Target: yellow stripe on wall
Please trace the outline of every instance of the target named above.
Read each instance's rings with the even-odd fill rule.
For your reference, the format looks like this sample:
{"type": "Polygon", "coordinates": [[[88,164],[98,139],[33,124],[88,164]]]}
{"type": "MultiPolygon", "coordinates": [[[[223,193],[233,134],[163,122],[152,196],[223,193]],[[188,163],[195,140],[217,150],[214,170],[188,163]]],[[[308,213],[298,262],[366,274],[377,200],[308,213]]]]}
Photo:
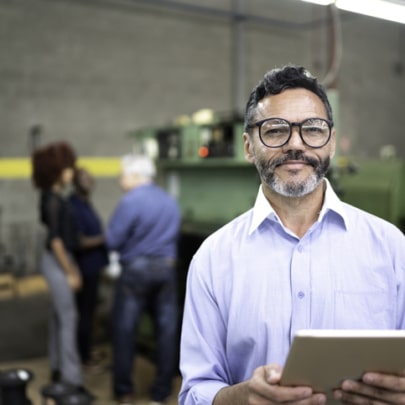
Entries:
{"type": "Polygon", "coordinates": [[[78,159],[77,166],[85,167],[92,175],[99,177],[116,177],[119,175],[121,167],[120,158],[98,157],[84,157],[78,159]]]}
{"type": "Polygon", "coordinates": [[[25,178],[30,177],[31,173],[31,165],[29,159],[19,158],[9,158],[7,159],[0,159],[0,178],[25,178]]]}
{"type": "MultiPolygon", "coordinates": [[[[93,175],[99,177],[118,177],[120,170],[120,158],[108,157],[82,157],[78,159],[77,166],[84,167],[93,175]]],[[[31,162],[29,158],[5,158],[0,160],[0,179],[25,179],[31,177],[31,162]]]]}

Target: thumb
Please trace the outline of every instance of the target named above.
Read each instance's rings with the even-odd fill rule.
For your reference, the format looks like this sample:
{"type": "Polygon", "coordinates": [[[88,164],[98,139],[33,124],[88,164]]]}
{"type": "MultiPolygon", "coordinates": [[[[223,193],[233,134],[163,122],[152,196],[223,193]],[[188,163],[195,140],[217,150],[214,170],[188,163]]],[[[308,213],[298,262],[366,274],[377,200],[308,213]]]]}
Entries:
{"type": "Polygon", "coordinates": [[[266,377],[267,381],[271,384],[276,384],[280,381],[281,377],[281,368],[279,365],[273,364],[272,365],[264,366],[265,368],[266,377]]]}

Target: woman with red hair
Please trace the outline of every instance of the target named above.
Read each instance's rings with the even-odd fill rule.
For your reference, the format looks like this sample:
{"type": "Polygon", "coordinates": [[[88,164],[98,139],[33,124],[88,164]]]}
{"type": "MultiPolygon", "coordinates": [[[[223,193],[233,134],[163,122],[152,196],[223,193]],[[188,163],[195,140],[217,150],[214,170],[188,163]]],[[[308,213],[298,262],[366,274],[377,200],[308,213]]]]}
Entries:
{"type": "Polygon", "coordinates": [[[40,219],[47,231],[44,251],[41,262],[41,269],[49,287],[53,306],[50,322],[49,345],[49,357],[53,381],[60,381],[74,385],[83,390],[82,386],[83,382],[81,363],[78,353],[76,340],[77,320],[77,314],[74,295],[81,286],[81,275],[73,259],[73,253],[79,245],[79,238],[75,218],[68,201],[65,197],[66,189],[72,182],[76,158],[73,148],[67,142],[55,142],[39,148],[35,150],[32,156],[32,177],[34,185],[40,190],[40,201],[39,205],[40,219]]]}

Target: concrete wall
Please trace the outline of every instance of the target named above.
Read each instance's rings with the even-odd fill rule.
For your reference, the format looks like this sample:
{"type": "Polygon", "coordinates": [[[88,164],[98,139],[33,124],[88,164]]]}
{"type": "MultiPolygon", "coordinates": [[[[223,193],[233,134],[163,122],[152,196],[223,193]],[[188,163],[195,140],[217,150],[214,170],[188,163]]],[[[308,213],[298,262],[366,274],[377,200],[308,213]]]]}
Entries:
{"type": "MultiPolygon", "coordinates": [[[[250,90],[268,69],[288,63],[303,64],[321,78],[325,75],[331,54],[327,9],[293,0],[245,0],[243,66],[239,66],[244,74],[240,84],[235,81],[233,29],[236,21],[230,17],[232,0],[143,1],[138,0],[4,0],[0,2],[0,137],[1,141],[0,157],[28,157],[30,153],[30,127],[40,124],[43,129],[41,143],[63,138],[69,140],[82,156],[118,156],[132,149],[131,131],[141,127],[166,125],[176,116],[208,107],[221,112],[231,111],[235,104],[235,94],[238,87],[247,99],[250,90]]],[[[337,84],[339,99],[338,129],[341,137],[345,137],[352,144],[351,154],[366,156],[378,156],[380,147],[389,143],[395,145],[399,156],[405,157],[402,116],[404,101],[405,27],[399,24],[341,12],[342,42],[343,54],[337,84]]],[[[28,179],[6,179],[0,181],[1,243],[4,252],[25,251],[19,247],[25,245],[27,268],[34,267],[37,226],[36,194],[28,179]]],[[[115,179],[99,178],[93,201],[106,221],[120,195],[115,179]]]]}

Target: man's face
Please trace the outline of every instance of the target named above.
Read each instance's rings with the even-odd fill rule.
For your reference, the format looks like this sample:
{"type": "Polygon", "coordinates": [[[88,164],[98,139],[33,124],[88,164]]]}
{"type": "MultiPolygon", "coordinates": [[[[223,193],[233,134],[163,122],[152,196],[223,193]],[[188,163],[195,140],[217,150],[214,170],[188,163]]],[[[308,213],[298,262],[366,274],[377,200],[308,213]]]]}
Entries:
{"type": "MultiPolygon", "coordinates": [[[[255,164],[260,175],[263,185],[277,193],[289,197],[300,197],[310,193],[315,189],[324,177],[329,167],[330,161],[335,151],[335,132],[333,128],[330,141],[321,148],[315,149],[305,145],[299,134],[299,128],[294,126],[292,130],[292,136],[287,144],[278,148],[267,148],[260,140],[258,127],[254,128],[252,138],[246,132],[243,136],[244,140],[245,156],[248,161],[255,164]]],[[[256,122],[268,118],[282,118],[291,122],[300,122],[309,118],[320,118],[327,119],[326,109],[318,96],[305,89],[288,89],[277,95],[267,96],[259,102],[256,111],[256,122]]]]}

